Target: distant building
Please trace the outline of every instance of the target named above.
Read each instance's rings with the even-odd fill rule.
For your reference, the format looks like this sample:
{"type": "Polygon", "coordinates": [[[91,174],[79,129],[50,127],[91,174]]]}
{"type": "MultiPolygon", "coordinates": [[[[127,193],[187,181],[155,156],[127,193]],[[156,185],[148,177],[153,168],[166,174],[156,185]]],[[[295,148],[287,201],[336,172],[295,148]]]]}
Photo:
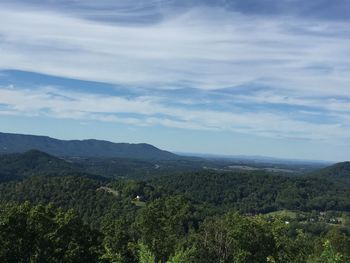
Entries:
{"type": "Polygon", "coordinates": [[[141,196],[137,195],[134,199],[136,201],[142,201],[143,198],[141,196]]]}

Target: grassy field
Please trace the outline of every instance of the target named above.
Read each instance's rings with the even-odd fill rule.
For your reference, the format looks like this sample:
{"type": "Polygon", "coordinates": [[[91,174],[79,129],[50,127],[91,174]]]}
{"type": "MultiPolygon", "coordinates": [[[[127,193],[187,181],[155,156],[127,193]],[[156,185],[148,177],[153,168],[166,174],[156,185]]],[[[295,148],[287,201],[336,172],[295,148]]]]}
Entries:
{"type": "Polygon", "coordinates": [[[267,215],[272,216],[277,216],[288,217],[292,219],[295,219],[297,216],[297,212],[292,211],[288,210],[281,210],[279,211],[275,211],[267,214],[267,215]]]}
{"type": "Polygon", "coordinates": [[[139,207],[143,207],[146,206],[146,202],[133,200],[132,203],[139,207]]]}

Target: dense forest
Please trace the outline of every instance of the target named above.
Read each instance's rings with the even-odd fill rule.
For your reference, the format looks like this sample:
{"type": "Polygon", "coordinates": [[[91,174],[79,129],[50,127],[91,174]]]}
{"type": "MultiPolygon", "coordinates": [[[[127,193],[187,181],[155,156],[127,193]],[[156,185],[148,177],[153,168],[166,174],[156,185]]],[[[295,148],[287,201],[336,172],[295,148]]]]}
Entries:
{"type": "Polygon", "coordinates": [[[272,175],[265,172],[244,172],[226,173],[204,172],[198,172],[171,176],[166,176],[153,179],[152,182],[163,187],[171,192],[182,194],[198,203],[207,204],[217,208],[230,209],[248,213],[266,213],[278,210],[284,209],[306,211],[318,210],[319,211],[333,210],[344,211],[350,211],[350,199],[348,187],[335,181],[331,181],[324,178],[312,177],[291,177],[272,175]]]}
{"type": "Polygon", "coordinates": [[[0,173],[2,181],[0,187],[0,262],[138,262],[142,263],[165,262],[219,262],[284,262],[350,262],[350,188],[346,182],[347,171],[344,167],[336,166],[337,176],[327,176],[327,171],[335,171],[332,167],[308,174],[288,176],[264,171],[239,171],[225,172],[213,170],[201,170],[168,172],[164,170],[155,175],[138,178],[126,176],[105,178],[88,173],[82,162],[71,163],[35,150],[28,153],[0,156],[0,173]]]}

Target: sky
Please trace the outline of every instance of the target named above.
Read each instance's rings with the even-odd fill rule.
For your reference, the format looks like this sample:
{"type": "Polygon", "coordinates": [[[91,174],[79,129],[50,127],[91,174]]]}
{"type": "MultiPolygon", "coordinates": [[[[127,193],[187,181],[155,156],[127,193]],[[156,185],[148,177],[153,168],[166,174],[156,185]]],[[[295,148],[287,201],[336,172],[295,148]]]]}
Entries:
{"type": "Polygon", "coordinates": [[[230,155],[258,155],[284,158],[338,161],[350,160],[350,1],[346,0],[152,0],[0,0],[0,131],[4,132],[45,135],[61,139],[83,139],[92,138],[134,143],[145,142],[170,151],[230,155]]]}

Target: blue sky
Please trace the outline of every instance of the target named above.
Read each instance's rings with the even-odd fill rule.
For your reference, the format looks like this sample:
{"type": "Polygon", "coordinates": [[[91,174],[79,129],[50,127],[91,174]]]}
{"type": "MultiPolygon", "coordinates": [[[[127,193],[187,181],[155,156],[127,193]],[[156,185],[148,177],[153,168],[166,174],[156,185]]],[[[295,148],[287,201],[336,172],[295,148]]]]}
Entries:
{"type": "Polygon", "coordinates": [[[2,0],[0,4],[0,131],[46,135],[63,139],[97,138],[120,142],[146,142],[171,151],[229,154],[260,155],[288,158],[330,160],[335,161],[350,160],[350,39],[350,2],[345,0],[315,0],[311,1],[291,0],[201,0],[112,0],[26,0],[2,0]]]}

